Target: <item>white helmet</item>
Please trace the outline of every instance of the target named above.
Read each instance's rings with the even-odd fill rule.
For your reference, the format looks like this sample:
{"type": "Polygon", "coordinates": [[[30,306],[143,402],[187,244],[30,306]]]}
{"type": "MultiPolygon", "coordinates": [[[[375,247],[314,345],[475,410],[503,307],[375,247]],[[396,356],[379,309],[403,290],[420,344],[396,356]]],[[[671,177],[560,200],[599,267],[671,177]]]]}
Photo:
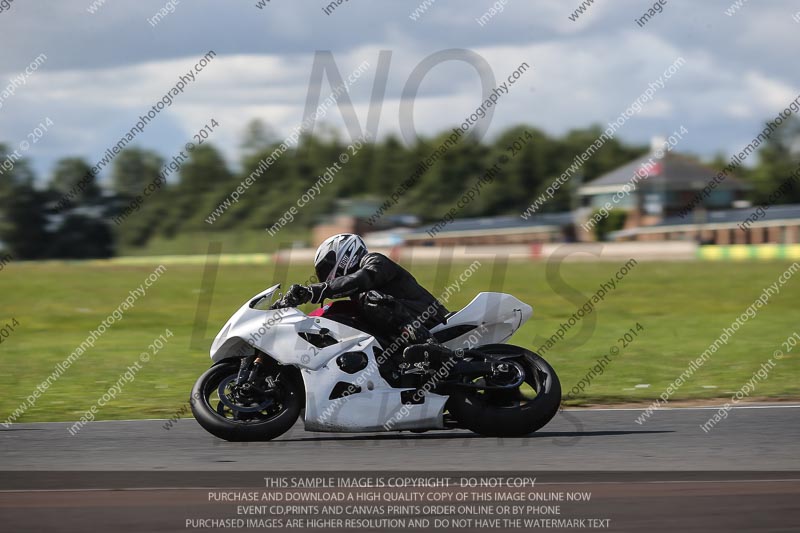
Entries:
{"type": "Polygon", "coordinates": [[[361,260],[367,252],[366,243],[356,234],[342,233],[328,238],[318,247],[314,261],[317,278],[319,282],[329,282],[340,276],[349,274],[357,270],[361,260]]]}

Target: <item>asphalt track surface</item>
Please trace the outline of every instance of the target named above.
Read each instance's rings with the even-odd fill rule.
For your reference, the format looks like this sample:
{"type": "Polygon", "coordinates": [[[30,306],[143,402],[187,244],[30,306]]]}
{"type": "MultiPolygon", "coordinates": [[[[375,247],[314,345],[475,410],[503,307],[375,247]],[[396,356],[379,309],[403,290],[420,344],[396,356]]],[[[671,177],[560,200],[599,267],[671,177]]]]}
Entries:
{"type": "MultiPolygon", "coordinates": [[[[208,487],[238,487],[242,479],[262,479],[261,473],[283,471],[374,471],[447,471],[454,473],[470,471],[527,472],[547,485],[592,491],[594,498],[583,507],[580,516],[603,516],[612,519],[606,531],[796,531],[800,520],[800,405],[738,407],[707,434],[701,428],[716,409],[694,408],[656,411],[644,424],[635,423],[642,410],[623,409],[562,411],[547,427],[529,437],[517,439],[484,438],[464,431],[375,434],[322,434],[305,432],[300,424],[277,441],[258,443],[226,443],[206,434],[193,419],[181,420],[167,431],[164,420],[94,422],[71,437],[68,423],[14,424],[0,433],[0,529],[10,531],[167,531],[190,531],[183,518],[208,515],[208,487]],[[159,473],[172,478],[135,477],[159,473]],[[203,473],[217,477],[201,480],[203,473]]],[[[458,531],[489,531],[467,527],[458,531]]]]}
{"type": "Polygon", "coordinates": [[[642,425],[635,423],[642,410],[563,410],[543,430],[521,439],[484,438],[466,431],[435,431],[419,434],[409,432],[373,434],[312,433],[304,431],[300,422],[289,432],[273,442],[231,443],[219,440],[204,431],[193,419],[181,419],[168,431],[163,420],[94,422],[87,425],[73,437],[69,432],[70,423],[12,424],[9,429],[0,429],[0,470],[234,470],[553,470],[576,471],[617,470],[800,470],[800,405],[733,409],[728,417],[706,434],[700,427],[717,411],[707,408],[658,410],[642,425]]]}

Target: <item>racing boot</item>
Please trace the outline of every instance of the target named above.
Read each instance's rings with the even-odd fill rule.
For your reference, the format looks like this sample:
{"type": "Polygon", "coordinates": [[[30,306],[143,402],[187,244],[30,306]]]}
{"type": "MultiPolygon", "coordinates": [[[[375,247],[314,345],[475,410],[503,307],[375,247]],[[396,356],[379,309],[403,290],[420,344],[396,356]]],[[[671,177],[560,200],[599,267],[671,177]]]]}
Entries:
{"type": "Polygon", "coordinates": [[[440,344],[431,337],[424,342],[408,346],[404,349],[400,366],[403,377],[403,386],[414,387],[418,388],[429,377],[433,377],[440,381],[448,377],[450,368],[454,367],[454,361],[460,356],[457,352],[440,344]]]}

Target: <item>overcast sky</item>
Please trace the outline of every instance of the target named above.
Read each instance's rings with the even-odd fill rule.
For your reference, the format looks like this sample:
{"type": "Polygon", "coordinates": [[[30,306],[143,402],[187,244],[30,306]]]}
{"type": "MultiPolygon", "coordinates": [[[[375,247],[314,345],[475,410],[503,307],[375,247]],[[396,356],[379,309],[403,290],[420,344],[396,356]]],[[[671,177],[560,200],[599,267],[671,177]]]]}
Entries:
{"type": "MultiPolygon", "coordinates": [[[[386,94],[380,118],[379,136],[398,131],[400,95],[412,70],[429,55],[450,48],[467,48],[485,58],[499,82],[523,61],[533,66],[499,103],[488,131],[489,137],[512,124],[527,123],[554,134],[614,119],[680,56],[686,63],[617,134],[622,140],[641,143],[684,126],[689,132],[677,149],[707,156],[738,151],[761,130],[763,121],[779,112],[800,93],[798,58],[800,31],[798,0],[748,1],[733,17],[724,14],[734,0],[669,0],[661,13],[641,27],[634,21],[653,3],[630,0],[597,0],[575,23],[568,18],[580,0],[507,0],[503,10],[481,26],[476,22],[496,1],[437,0],[416,22],[408,16],[421,1],[349,0],[326,16],[322,0],[272,0],[261,10],[251,1],[182,0],[155,28],[147,21],[169,2],[158,0],[108,0],[93,15],[86,10],[94,0],[15,0],[0,16],[0,92],[40,53],[48,58],[0,107],[0,140],[15,148],[47,116],[55,125],[26,153],[40,177],[49,173],[57,158],[79,155],[94,163],[209,49],[219,55],[136,141],[169,159],[212,117],[221,125],[212,138],[235,167],[243,128],[250,119],[261,118],[283,137],[301,122],[315,50],[331,50],[344,77],[366,60],[371,67],[350,90],[356,113],[363,128],[381,49],[392,51],[386,94]]],[[[430,135],[461,122],[481,101],[481,86],[475,69],[464,63],[451,62],[435,67],[423,81],[413,109],[417,132],[430,135]]],[[[325,121],[343,130],[340,112],[332,109],[325,121]]],[[[321,88],[323,98],[331,91],[326,81],[321,88]]]]}

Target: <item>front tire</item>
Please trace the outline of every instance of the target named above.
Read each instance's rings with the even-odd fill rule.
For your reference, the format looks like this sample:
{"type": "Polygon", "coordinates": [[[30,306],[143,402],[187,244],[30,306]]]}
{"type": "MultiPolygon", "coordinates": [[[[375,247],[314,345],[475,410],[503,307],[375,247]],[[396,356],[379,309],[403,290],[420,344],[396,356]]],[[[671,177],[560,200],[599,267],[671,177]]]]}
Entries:
{"type": "Polygon", "coordinates": [[[289,430],[297,420],[302,409],[303,397],[302,388],[286,369],[275,363],[268,373],[270,378],[275,385],[267,394],[249,397],[245,403],[230,392],[230,385],[237,375],[240,367],[240,359],[236,359],[212,366],[198,379],[192,390],[191,403],[193,415],[202,427],[219,438],[229,441],[264,441],[274,439],[289,430]]]}
{"type": "Polygon", "coordinates": [[[475,348],[485,354],[488,360],[499,360],[508,359],[521,365],[525,372],[524,382],[515,389],[497,391],[457,388],[450,396],[447,407],[451,415],[458,421],[459,425],[484,436],[499,437],[520,437],[533,433],[547,424],[557,414],[561,400],[561,391],[560,382],[553,368],[539,355],[527,349],[510,345],[496,344],[475,348]]]}

